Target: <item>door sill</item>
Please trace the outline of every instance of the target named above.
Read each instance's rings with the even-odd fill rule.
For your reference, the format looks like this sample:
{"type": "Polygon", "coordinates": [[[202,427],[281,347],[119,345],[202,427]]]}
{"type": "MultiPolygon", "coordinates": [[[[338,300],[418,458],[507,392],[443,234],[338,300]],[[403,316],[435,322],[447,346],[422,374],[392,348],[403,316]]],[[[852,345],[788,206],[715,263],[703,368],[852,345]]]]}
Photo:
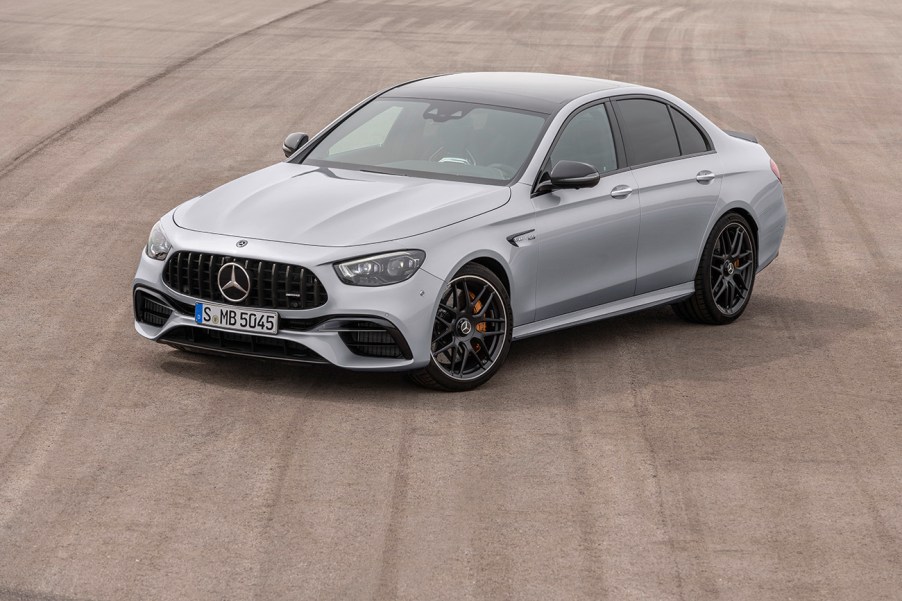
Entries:
{"type": "Polygon", "coordinates": [[[616,301],[602,305],[573,312],[518,326],[513,329],[513,339],[516,340],[539,334],[583,324],[663,304],[668,304],[690,296],[694,291],[694,282],[688,282],[682,284],[616,301]]]}

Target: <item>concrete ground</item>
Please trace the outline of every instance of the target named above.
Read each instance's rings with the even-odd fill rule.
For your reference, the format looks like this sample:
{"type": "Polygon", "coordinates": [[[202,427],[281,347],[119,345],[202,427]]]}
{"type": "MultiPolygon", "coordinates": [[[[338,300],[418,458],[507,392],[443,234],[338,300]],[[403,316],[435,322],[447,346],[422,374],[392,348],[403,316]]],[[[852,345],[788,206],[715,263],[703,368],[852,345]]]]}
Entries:
{"type": "Polygon", "coordinates": [[[902,221],[899,217],[902,182],[902,6],[893,0],[625,1],[457,0],[215,2],[0,0],[0,599],[39,601],[231,599],[727,599],[901,599],[902,590],[902,221]],[[663,308],[518,342],[505,368],[489,385],[470,394],[444,395],[413,388],[398,377],[186,355],[140,339],[133,331],[129,283],[151,224],[174,204],[281,158],[280,141],[290,130],[316,131],[353,102],[390,83],[437,72],[484,69],[536,70],[610,77],[662,87],[688,100],[724,127],[756,133],[781,167],[791,219],[780,258],[759,277],[750,309],[727,328],[690,326],[663,308]]]}

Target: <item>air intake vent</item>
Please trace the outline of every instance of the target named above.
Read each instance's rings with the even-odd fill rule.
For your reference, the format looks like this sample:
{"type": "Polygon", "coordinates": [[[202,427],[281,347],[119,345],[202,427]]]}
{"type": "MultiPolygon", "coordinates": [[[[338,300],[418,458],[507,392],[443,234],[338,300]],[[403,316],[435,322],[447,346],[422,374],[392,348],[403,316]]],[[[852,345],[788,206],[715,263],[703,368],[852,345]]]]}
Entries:
{"type": "Polygon", "coordinates": [[[172,313],[172,309],[139,290],[135,294],[135,315],[137,321],[143,323],[156,327],[160,327],[164,325],[172,313]]]}
{"type": "Polygon", "coordinates": [[[405,356],[409,359],[409,351],[404,351],[399,343],[403,339],[397,330],[390,330],[376,323],[365,321],[351,321],[341,324],[340,335],[343,341],[353,353],[362,356],[384,358],[400,358],[405,356]]]}

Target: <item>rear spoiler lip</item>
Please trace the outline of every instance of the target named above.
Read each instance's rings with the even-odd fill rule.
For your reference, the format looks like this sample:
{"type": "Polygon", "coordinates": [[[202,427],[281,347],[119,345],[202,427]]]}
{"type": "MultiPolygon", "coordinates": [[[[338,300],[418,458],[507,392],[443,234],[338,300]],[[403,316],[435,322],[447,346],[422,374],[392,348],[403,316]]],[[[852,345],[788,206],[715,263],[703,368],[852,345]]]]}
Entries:
{"type": "Polygon", "coordinates": [[[722,130],[727,134],[735,138],[739,138],[753,143],[758,143],[758,139],[753,135],[741,132],[726,130],[722,130]]]}

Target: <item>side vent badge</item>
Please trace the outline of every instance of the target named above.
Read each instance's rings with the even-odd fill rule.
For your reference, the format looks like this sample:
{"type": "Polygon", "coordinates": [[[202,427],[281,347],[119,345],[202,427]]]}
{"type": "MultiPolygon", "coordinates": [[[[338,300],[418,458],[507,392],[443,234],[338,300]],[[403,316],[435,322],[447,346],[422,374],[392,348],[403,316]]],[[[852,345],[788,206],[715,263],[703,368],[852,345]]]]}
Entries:
{"type": "Polygon", "coordinates": [[[530,230],[522,232],[506,237],[509,243],[516,247],[526,246],[536,238],[535,230],[530,230]]]}

